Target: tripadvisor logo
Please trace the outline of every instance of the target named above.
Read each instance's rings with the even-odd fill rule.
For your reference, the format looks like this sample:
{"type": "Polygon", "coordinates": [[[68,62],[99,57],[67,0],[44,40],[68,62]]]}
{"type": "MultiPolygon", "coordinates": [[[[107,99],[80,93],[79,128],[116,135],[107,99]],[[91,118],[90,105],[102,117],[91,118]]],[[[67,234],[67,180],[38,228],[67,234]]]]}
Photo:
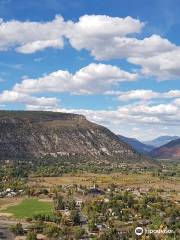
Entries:
{"type": "Polygon", "coordinates": [[[143,233],[148,234],[171,234],[176,233],[172,230],[168,229],[160,229],[156,230],[148,229],[144,229],[141,227],[136,227],[135,229],[135,233],[137,236],[141,236],[143,233]]]}
{"type": "Polygon", "coordinates": [[[141,227],[136,227],[135,229],[135,233],[137,236],[141,236],[144,232],[143,228],[141,227]]]}

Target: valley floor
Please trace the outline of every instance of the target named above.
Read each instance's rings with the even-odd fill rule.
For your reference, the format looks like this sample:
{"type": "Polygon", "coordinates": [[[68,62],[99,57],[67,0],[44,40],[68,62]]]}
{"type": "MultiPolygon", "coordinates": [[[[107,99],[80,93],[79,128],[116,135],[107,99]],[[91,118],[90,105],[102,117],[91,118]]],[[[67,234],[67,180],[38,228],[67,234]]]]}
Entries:
{"type": "MultiPolygon", "coordinates": [[[[99,174],[83,172],[83,173],[64,174],[62,177],[30,177],[26,185],[31,189],[35,189],[32,192],[32,196],[23,195],[18,197],[8,197],[0,198],[0,240],[2,235],[7,240],[15,239],[9,229],[12,224],[15,225],[20,221],[26,229],[30,224],[26,219],[32,219],[36,215],[52,215],[54,211],[53,208],[53,202],[52,195],[53,189],[58,189],[64,199],[68,201],[67,197],[68,193],[70,198],[76,201],[78,211],[85,220],[86,222],[83,228],[91,235],[92,234],[99,236],[99,230],[90,233],[88,229],[88,215],[81,206],[82,205],[90,204],[92,202],[97,201],[97,206],[100,201],[109,203],[111,193],[115,196],[120,194],[122,195],[128,193],[128,196],[132,196],[137,203],[142,201],[136,199],[142,199],[149,196],[149,192],[155,192],[165,201],[169,200],[172,204],[177,205],[180,201],[180,182],[178,177],[168,177],[164,178],[153,175],[149,172],[125,173],[99,174]],[[91,195],[92,188],[94,192],[91,195]],[[45,188],[47,191],[43,192],[45,188]],[[102,195],[100,191],[104,192],[102,195]]],[[[134,217],[130,214],[128,214],[125,219],[123,217],[120,222],[117,215],[114,219],[114,224],[120,229],[126,231],[133,226],[134,217]]],[[[69,216],[70,212],[70,208],[66,207],[65,213],[63,209],[60,213],[69,216]]],[[[147,215],[143,218],[140,218],[139,222],[143,221],[147,220],[147,215]]],[[[113,207],[106,210],[107,211],[113,211],[113,207]]],[[[165,214],[161,209],[160,211],[161,215],[165,214]]],[[[107,222],[101,225],[107,227],[107,222]]],[[[127,208],[127,212],[132,208],[127,208]]],[[[170,203],[168,207],[172,207],[170,203]]],[[[96,239],[94,238],[86,238],[89,239],[96,239]]]]}
{"type": "MultiPolygon", "coordinates": [[[[25,178],[15,178],[1,183],[4,190],[1,191],[0,204],[0,239],[4,239],[11,240],[15,239],[15,235],[23,235],[18,239],[24,239],[35,231],[40,239],[86,239],[90,240],[119,239],[135,239],[134,229],[139,225],[145,229],[170,229],[177,235],[176,229],[180,227],[178,224],[179,220],[178,212],[180,211],[180,188],[179,165],[171,166],[165,166],[162,170],[155,171],[131,169],[119,172],[103,173],[97,173],[78,170],[74,172],[64,173],[57,177],[43,176],[39,176],[32,174],[25,178]],[[16,233],[13,236],[12,232],[16,233]]],[[[173,234],[166,236],[154,236],[156,240],[175,239],[173,234]]],[[[143,238],[148,240],[149,236],[146,234],[143,238]]],[[[46,175],[44,171],[42,175],[46,175]]]]}

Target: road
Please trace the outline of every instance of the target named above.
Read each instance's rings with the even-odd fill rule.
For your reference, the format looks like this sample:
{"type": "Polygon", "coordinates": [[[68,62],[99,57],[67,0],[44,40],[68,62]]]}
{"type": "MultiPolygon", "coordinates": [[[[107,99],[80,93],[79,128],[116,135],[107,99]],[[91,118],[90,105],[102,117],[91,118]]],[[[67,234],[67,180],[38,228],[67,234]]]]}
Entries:
{"type": "Polygon", "coordinates": [[[7,226],[0,226],[0,240],[14,240],[15,238],[15,237],[10,231],[7,226]]]}
{"type": "MultiPolygon", "coordinates": [[[[5,219],[0,219],[0,240],[15,240],[15,236],[13,235],[9,229],[10,226],[15,224],[18,222],[16,221],[5,219]]],[[[28,225],[28,223],[22,223],[23,227],[27,227],[28,225]]]]}

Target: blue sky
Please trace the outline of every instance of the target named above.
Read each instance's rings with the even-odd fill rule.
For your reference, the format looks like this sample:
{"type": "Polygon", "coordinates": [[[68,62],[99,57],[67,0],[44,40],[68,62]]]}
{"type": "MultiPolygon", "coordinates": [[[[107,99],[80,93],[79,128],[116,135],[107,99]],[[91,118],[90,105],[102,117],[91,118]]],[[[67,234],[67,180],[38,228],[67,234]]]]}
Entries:
{"type": "Polygon", "coordinates": [[[116,133],[141,139],[150,139],[160,135],[180,135],[179,125],[180,109],[180,30],[180,5],[178,0],[141,0],[137,1],[123,0],[65,0],[41,0],[37,1],[7,0],[0,0],[0,105],[1,109],[46,110],[73,112],[83,114],[90,120],[106,126],[116,133]]]}

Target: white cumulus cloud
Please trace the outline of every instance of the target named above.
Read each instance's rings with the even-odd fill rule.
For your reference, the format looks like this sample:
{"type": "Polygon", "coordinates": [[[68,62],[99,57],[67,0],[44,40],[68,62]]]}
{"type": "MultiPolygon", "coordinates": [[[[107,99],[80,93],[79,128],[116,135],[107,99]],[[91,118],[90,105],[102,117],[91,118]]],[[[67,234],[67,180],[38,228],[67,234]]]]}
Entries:
{"type": "Polygon", "coordinates": [[[68,39],[71,46],[77,50],[85,49],[89,51],[93,57],[97,60],[126,59],[129,63],[140,66],[142,75],[152,76],[160,80],[176,79],[180,77],[180,46],[175,45],[167,39],[155,34],[143,38],[137,37],[137,33],[140,35],[145,23],[129,16],[124,18],[116,17],[112,17],[105,15],[85,15],[80,17],[78,21],[66,21],[60,16],[56,16],[54,20],[47,22],[19,21],[15,20],[5,21],[1,19],[0,22],[0,51],[8,50],[12,48],[21,53],[28,54],[49,48],[56,48],[60,49],[64,47],[64,38],[68,39]]]}
{"type": "Polygon", "coordinates": [[[74,74],[72,74],[67,71],[59,70],[42,77],[35,79],[26,79],[19,83],[14,86],[14,91],[19,92],[26,93],[49,92],[69,92],[77,94],[86,94],[101,93],[109,89],[120,82],[127,81],[135,81],[137,78],[137,74],[124,71],[119,68],[115,66],[102,64],[97,64],[93,63],[83,68],[82,68],[74,74]]]}
{"type": "Polygon", "coordinates": [[[137,90],[123,91],[108,91],[103,94],[108,95],[112,95],[117,96],[118,99],[122,101],[139,100],[143,100],[160,99],[167,99],[176,98],[180,97],[180,90],[172,90],[165,92],[159,92],[151,90],[139,89],[135,89],[137,90]]]}
{"type": "Polygon", "coordinates": [[[27,94],[21,93],[18,92],[5,90],[0,95],[0,103],[16,103],[27,104],[36,106],[37,105],[39,106],[53,108],[58,106],[59,100],[56,98],[37,97],[31,96],[27,94]]]}
{"type": "Polygon", "coordinates": [[[117,37],[123,37],[129,34],[136,33],[140,32],[144,25],[144,23],[138,20],[128,16],[124,18],[105,16],[107,15],[85,15],[80,17],[78,22],[69,22],[66,33],[66,35],[69,39],[72,46],[79,50],[84,48],[89,50],[94,53],[98,47],[102,47],[101,44],[108,43],[113,39],[117,37]]]}
{"type": "Polygon", "coordinates": [[[35,22],[27,21],[23,22],[15,20],[8,21],[6,22],[1,19],[0,24],[0,50],[7,50],[13,47],[19,52],[26,53],[32,53],[36,51],[44,49],[48,47],[59,48],[63,48],[64,43],[63,42],[63,37],[65,29],[65,22],[61,16],[57,16],[54,20],[47,22],[35,22]]]}

